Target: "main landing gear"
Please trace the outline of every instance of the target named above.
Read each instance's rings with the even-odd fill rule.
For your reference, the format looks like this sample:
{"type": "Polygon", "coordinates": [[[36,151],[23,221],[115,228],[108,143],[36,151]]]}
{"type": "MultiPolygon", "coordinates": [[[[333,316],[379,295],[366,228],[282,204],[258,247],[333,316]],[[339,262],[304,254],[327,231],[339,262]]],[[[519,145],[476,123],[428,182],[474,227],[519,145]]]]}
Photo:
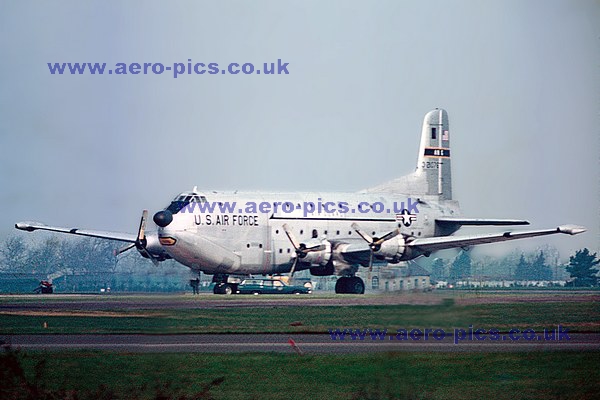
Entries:
{"type": "Polygon", "coordinates": [[[342,277],[337,280],[335,287],[335,292],[339,294],[364,294],[365,289],[365,285],[362,279],[358,277],[342,277]]]}

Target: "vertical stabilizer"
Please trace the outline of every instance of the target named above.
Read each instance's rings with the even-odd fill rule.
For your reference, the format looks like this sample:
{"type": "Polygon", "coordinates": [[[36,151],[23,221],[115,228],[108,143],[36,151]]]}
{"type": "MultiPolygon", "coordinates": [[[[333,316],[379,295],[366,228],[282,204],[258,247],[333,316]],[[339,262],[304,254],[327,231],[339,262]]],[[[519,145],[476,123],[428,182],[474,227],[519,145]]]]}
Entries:
{"type": "Polygon", "coordinates": [[[365,190],[363,192],[379,193],[383,192],[392,193],[399,193],[415,195],[428,195],[437,196],[443,200],[451,200],[452,198],[449,124],[447,112],[442,109],[435,109],[426,114],[423,122],[416,170],[412,173],[393,180],[365,190]]]}
{"type": "Polygon", "coordinates": [[[428,195],[438,195],[441,199],[452,200],[451,171],[450,146],[450,137],[448,115],[446,111],[442,109],[435,109],[426,114],[423,123],[417,168],[415,175],[420,179],[424,179],[428,195]]]}

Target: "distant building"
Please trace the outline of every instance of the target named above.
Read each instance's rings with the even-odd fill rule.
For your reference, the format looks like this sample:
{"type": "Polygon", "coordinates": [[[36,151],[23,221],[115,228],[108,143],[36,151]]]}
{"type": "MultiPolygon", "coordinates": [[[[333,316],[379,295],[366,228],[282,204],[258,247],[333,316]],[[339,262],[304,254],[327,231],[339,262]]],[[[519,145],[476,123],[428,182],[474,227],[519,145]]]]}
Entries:
{"type": "MultiPolygon", "coordinates": [[[[561,287],[566,285],[566,281],[562,280],[544,281],[531,281],[509,280],[487,279],[480,279],[472,278],[473,279],[458,281],[452,286],[458,288],[493,288],[526,287],[561,287]]],[[[438,285],[441,288],[450,286],[448,285],[438,285]]],[[[442,284],[442,282],[437,283],[442,284]]]]}
{"type": "Polygon", "coordinates": [[[369,272],[367,269],[362,269],[356,274],[364,280],[366,292],[387,292],[417,290],[427,290],[431,289],[430,276],[429,272],[415,263],[414,262],[408,263],[403,262],[398,264],[389,264],[383,267],[373,267],[373,271],[369,272]]]}

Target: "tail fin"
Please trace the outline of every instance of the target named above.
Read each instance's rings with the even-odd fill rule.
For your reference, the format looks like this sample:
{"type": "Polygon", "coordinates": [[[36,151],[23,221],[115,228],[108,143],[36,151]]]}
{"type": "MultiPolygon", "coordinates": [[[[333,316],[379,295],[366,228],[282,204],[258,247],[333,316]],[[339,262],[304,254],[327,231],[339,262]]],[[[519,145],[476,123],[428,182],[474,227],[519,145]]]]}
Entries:
{"type": "Polygon", "coordinates": [[[449,124],[447,112],[442,109],[435,109],[426,114],[423,122],[417,167],[415,172],[386,183],[365,190],[364,192],[384,192],[401,193],[415,195],[433,195],[445,200],[452,200],[449,124]]]}
{"type": "Polygon", "coordinates": [[[426,114],[423,122],[417,167],[415,175],[425,181],[427,192],[424,194],[433,195],[438,195],[441,199],[452,200],[451,167],[448,113],[442,109],[435,109],[426,114]]]}

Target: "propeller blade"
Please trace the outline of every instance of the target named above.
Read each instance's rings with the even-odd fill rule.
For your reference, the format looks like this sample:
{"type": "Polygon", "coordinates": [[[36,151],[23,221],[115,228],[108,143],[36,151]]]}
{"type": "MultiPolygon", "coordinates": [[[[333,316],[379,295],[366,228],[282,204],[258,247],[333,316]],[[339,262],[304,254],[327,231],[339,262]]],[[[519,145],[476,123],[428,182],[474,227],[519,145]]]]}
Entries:
{"type": "Polygon", "coordinates": [[[129,250],[134,247],[135,247],[135,243],[131,243],[118,249],[115,249],[114,252],[114,256],[117,256],[129,250]]]}
{"type": "Polygon", "coordinates": [[[395,230],[385,235],[372,243],[372,244],[376,246],[380,245],[384,242],[391,239],[396,236],[400,234],[400,231],[397,227],[395,230]]]}
{"type": "Polygon", "coordinates": [[[289,274],[289,278],[292,279],[293,277],[298,260],[298,257],[295,257],[289,274]]]}
{"type": "Polygon", "coordinates": [[[141,216],[140,224],[136,241],[134,244],[140,254],[146,258],[150,259],[155,266],[159,266],[159,261],[148,251],[146,247],[147,243],[146,234],[145,236],[146,223],[148,214],[148,210],[143,210],[142,217],[141,216]]]}
{"type": "Polygon", "coordinates": [[[312,247],[302,249],[302,252],[307,253],[309,252],[322,251],[326,249],[326,246],[322,244],[321,245],[317,245],[312,247]]]}
{"type": "Polygon", "coordinates": [[[357,223],[353,223],[351,226],[366,242],[370,244],[373,243],[373,238],[363,230],[360,227],[357,223]]]}
{"type": "Polygon", "coordinates": [[[300,248],[300,244],[295,237],[289,228],[287,224],[283,224],[283,228],[288,238],[296,250],[300,248]]]}
{"type": "Polygon", "coordinates": [[[148,212],[148,210],[143,210],[143,213],[140,221],[140,225],[138,231],[138,236],[137,240],[141,242],[145,240],[145,231],[146,223],[148,212]]]}

